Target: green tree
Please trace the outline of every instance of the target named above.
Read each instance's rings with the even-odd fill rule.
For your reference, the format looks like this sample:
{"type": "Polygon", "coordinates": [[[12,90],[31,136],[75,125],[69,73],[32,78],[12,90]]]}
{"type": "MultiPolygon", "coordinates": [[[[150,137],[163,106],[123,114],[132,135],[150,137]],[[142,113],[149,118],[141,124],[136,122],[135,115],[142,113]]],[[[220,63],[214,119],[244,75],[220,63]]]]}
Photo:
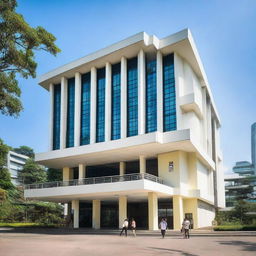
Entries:
{"type": "Polygon", "coordinates": [[[45,168],[42,166],[37,164],[34,160],[34,159],[29,158],[26,162],[23,168],[18,174],[18,178],[21,183],[24,184],[43,183],[47,181],[47,176],[45,168]]]}
{"type": "Polygon", "coordinates": [[[1,188],[7,191],[9,190],[13,190],[14,188],[14,186],[11,181],[11,178],[9,170],[6,168],[7,162],[7,156],[9,149],[9,147],[5,144],[4,143],[2,139],[0,139],[0,188],[1,188]]]}
{"type": "Polygon", "coordinates": [[[13,151],[19,154],[22,154],[27,156],[31,158],[34,158],[34,150],[31,148],[27,146],[21,146],[18,148],[14,148],[13,151]]]}
{"type": "Polygon", "coordinates": [[[241,224],[247,224],[247,223],[249,220],[247,213],[249,212],[250,208],[250,203],[248,203],[243,200],[239,200],[232,211],[232,215],[239,220],[241,224]]]}
{"type": "Polygon", "coordinates": [[[21,14],[16,13],[17,1],[15,0],[0,0],[0,77],[0,112],[3,114],[17,117],[23,108],[20,99],[21,91],[19,87],[18,82],[16,79],[16,74],[18,74],[25,78],[34,77],[35,79],[37,63],[35,61],[35,57],[34,52],[37,50],[43,50],[52,54],[55,55],[61,50],[55,45],[56,38],[50,33],[40,26],[33,28],[26,22],[21,14]]]}
{"type": "Polygon", "coordinates": [[[47,179],[49,182],[54,181],[61,181],[62,179],[62,171],[58,169],[50,168],[47,171],[47,179]]]}

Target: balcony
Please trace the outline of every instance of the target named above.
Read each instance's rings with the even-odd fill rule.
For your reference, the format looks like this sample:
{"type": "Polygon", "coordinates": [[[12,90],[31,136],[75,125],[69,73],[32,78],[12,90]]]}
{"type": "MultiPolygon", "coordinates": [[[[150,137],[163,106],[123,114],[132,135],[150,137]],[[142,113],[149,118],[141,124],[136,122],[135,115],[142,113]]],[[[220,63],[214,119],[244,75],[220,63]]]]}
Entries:
{"type": "Polygon", "coordinates": [[[81,200],[91,200],[97,198],[104,198],[108,200],[115,200],[118,196],[123,195],[129,196],[131,198],[135,199],[139,197],[143,198],[147,197],[148,192],[155,192],[168,197],[169,196],[173,195],[173,188],[163,184],[163,179],[147,173],[134,173],[121,176],[111,176],[87,178],[76,180],[50,182],[39,184],[35,184],[25,185],[24,189],[24,194],[26,198],[44,200],[51,201],[66,202],[72,199],[77,198],[81,200]]]}
{"type": "Polygon", "coordinates": [[[163,180],[160,178],[150,174],[146,173],[134,173],[136,174],[131,174],[120,176],[117,175],[113,176],[96,177],[90,178],[78,179],[66,181],[60,181],[43,183],[37,184],[33,184],[25,185],[25,190],[36,189],[52,188],[57,187],[73,186],[86,185],[98,184],[107,183],[123,182],[141,180],[145,179],[148,180],[162,184],[163,184],[163,180]]]}

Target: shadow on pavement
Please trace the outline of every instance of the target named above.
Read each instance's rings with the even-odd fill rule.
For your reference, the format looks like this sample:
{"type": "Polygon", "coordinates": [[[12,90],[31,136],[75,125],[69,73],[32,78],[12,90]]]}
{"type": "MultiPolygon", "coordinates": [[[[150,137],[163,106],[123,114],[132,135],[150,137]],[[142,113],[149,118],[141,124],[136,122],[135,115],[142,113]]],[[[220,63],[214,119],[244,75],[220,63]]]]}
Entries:
{"type": "Polygon", "coordinates": [[[222,245],[235,246],[237,246],[242,247],[242,251],[256,251],[256,243],[244,241],[236,241],[232,240],[234,241],[216,241],[222,245]]]}
{"type": "Polygon", "coordinates": [[[159,255],[161,252],[171,252],[169,253],[173,252],[178,253],[176,252],[181,253],[182,256],[200,256],[198,255],[189,253],[181,250],[169,249],[165,248],[149,247],[149,249],[153,249],[159,251],[159,255]]]}

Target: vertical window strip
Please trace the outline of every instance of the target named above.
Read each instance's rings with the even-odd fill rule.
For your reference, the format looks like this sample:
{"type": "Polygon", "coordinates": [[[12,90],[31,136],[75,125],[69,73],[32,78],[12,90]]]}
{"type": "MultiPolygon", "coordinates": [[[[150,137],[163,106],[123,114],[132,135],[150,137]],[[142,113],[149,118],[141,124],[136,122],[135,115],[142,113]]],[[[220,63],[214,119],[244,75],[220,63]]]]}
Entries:
{"type": "Polygon", "coordinates": [[[157,130],[157,96],[156,75],[156,60],[155,58],[151,60],[146,60],[146,133],[153,132],[157,130]]]}
{"type": "Polygon", "coordinates": [[[53,117],[53,150],[61,149],[60,148],[60,126],[61,108],[61,85],[59,84],[55,84],[57,85],[54,85],[54,96],[53,117]]]}
{"type": "Polygon", "coordinates": [[[137,61],[137,57],[127,61],[127,136],[133,136],[138,135],[138,74],[137,61]]]}
{"type": "Polygon", "coordinates": [[[176,97],[175,88],[174,67],[174,58],[173,54],[172,54],[165,56],[163,59],[163,120],[164,132],[169,131],[176,130],[176,97]]]}
{"type": "Polygon", "coordinates": [[[97,103],[96,118],[97,116],[96,123],[96,142],[101,142],[105,141],[105,68],[103,68],[97,70],[97,103]]]}
{"type": "Polygon", "coordinates": [[[73,147],[74,145],[74,122],[75,104],[75,78],[70,78],[72,79],[68,79],[68,86],[67,90],[68,94],[67,101],[67,124],[66,141],[66,147],[73,147]]]}
{"type": "Polygon", "coordinates": [[[113,140],[120,139],[121,133],[121,79],[120,75],[121,69],[121,64],[119,63],[112,66],[112,98],[111,117],[112,115],[111,122],[111,140],[113,140]]]}
{"type": "Polygon", "coordinates": [[[91,77],[90,73],[87,73],[82,75],[82,79],[81,98],[81,118],[80,145],[85,145],[90,144],[90,97],[91,87],[90,83],[91,81],[91,77]]]}

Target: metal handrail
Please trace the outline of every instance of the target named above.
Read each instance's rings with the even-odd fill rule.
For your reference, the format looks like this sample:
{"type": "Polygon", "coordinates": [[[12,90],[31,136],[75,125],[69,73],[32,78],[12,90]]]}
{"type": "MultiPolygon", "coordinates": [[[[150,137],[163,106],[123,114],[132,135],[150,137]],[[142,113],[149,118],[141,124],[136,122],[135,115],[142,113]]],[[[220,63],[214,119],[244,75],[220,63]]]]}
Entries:
{"type": "Polygon", "coordinates": [[[163,180],[160,178],[156,176],[146,173],[135,173],[131,174],[128,174],[120,176],[118,175],[110,176],[94,177],[90,178],[76,179],[65,181],[45,182],[47,183],[31,184],[25,185],[24,187],[26,190],[31,189],[53,188],[55,187],[72,186],[85,185],[98,184],[107,183],[122,182],[140,180],[144,179],[152,181],[158,183],[163,184],[163,180]]]}

